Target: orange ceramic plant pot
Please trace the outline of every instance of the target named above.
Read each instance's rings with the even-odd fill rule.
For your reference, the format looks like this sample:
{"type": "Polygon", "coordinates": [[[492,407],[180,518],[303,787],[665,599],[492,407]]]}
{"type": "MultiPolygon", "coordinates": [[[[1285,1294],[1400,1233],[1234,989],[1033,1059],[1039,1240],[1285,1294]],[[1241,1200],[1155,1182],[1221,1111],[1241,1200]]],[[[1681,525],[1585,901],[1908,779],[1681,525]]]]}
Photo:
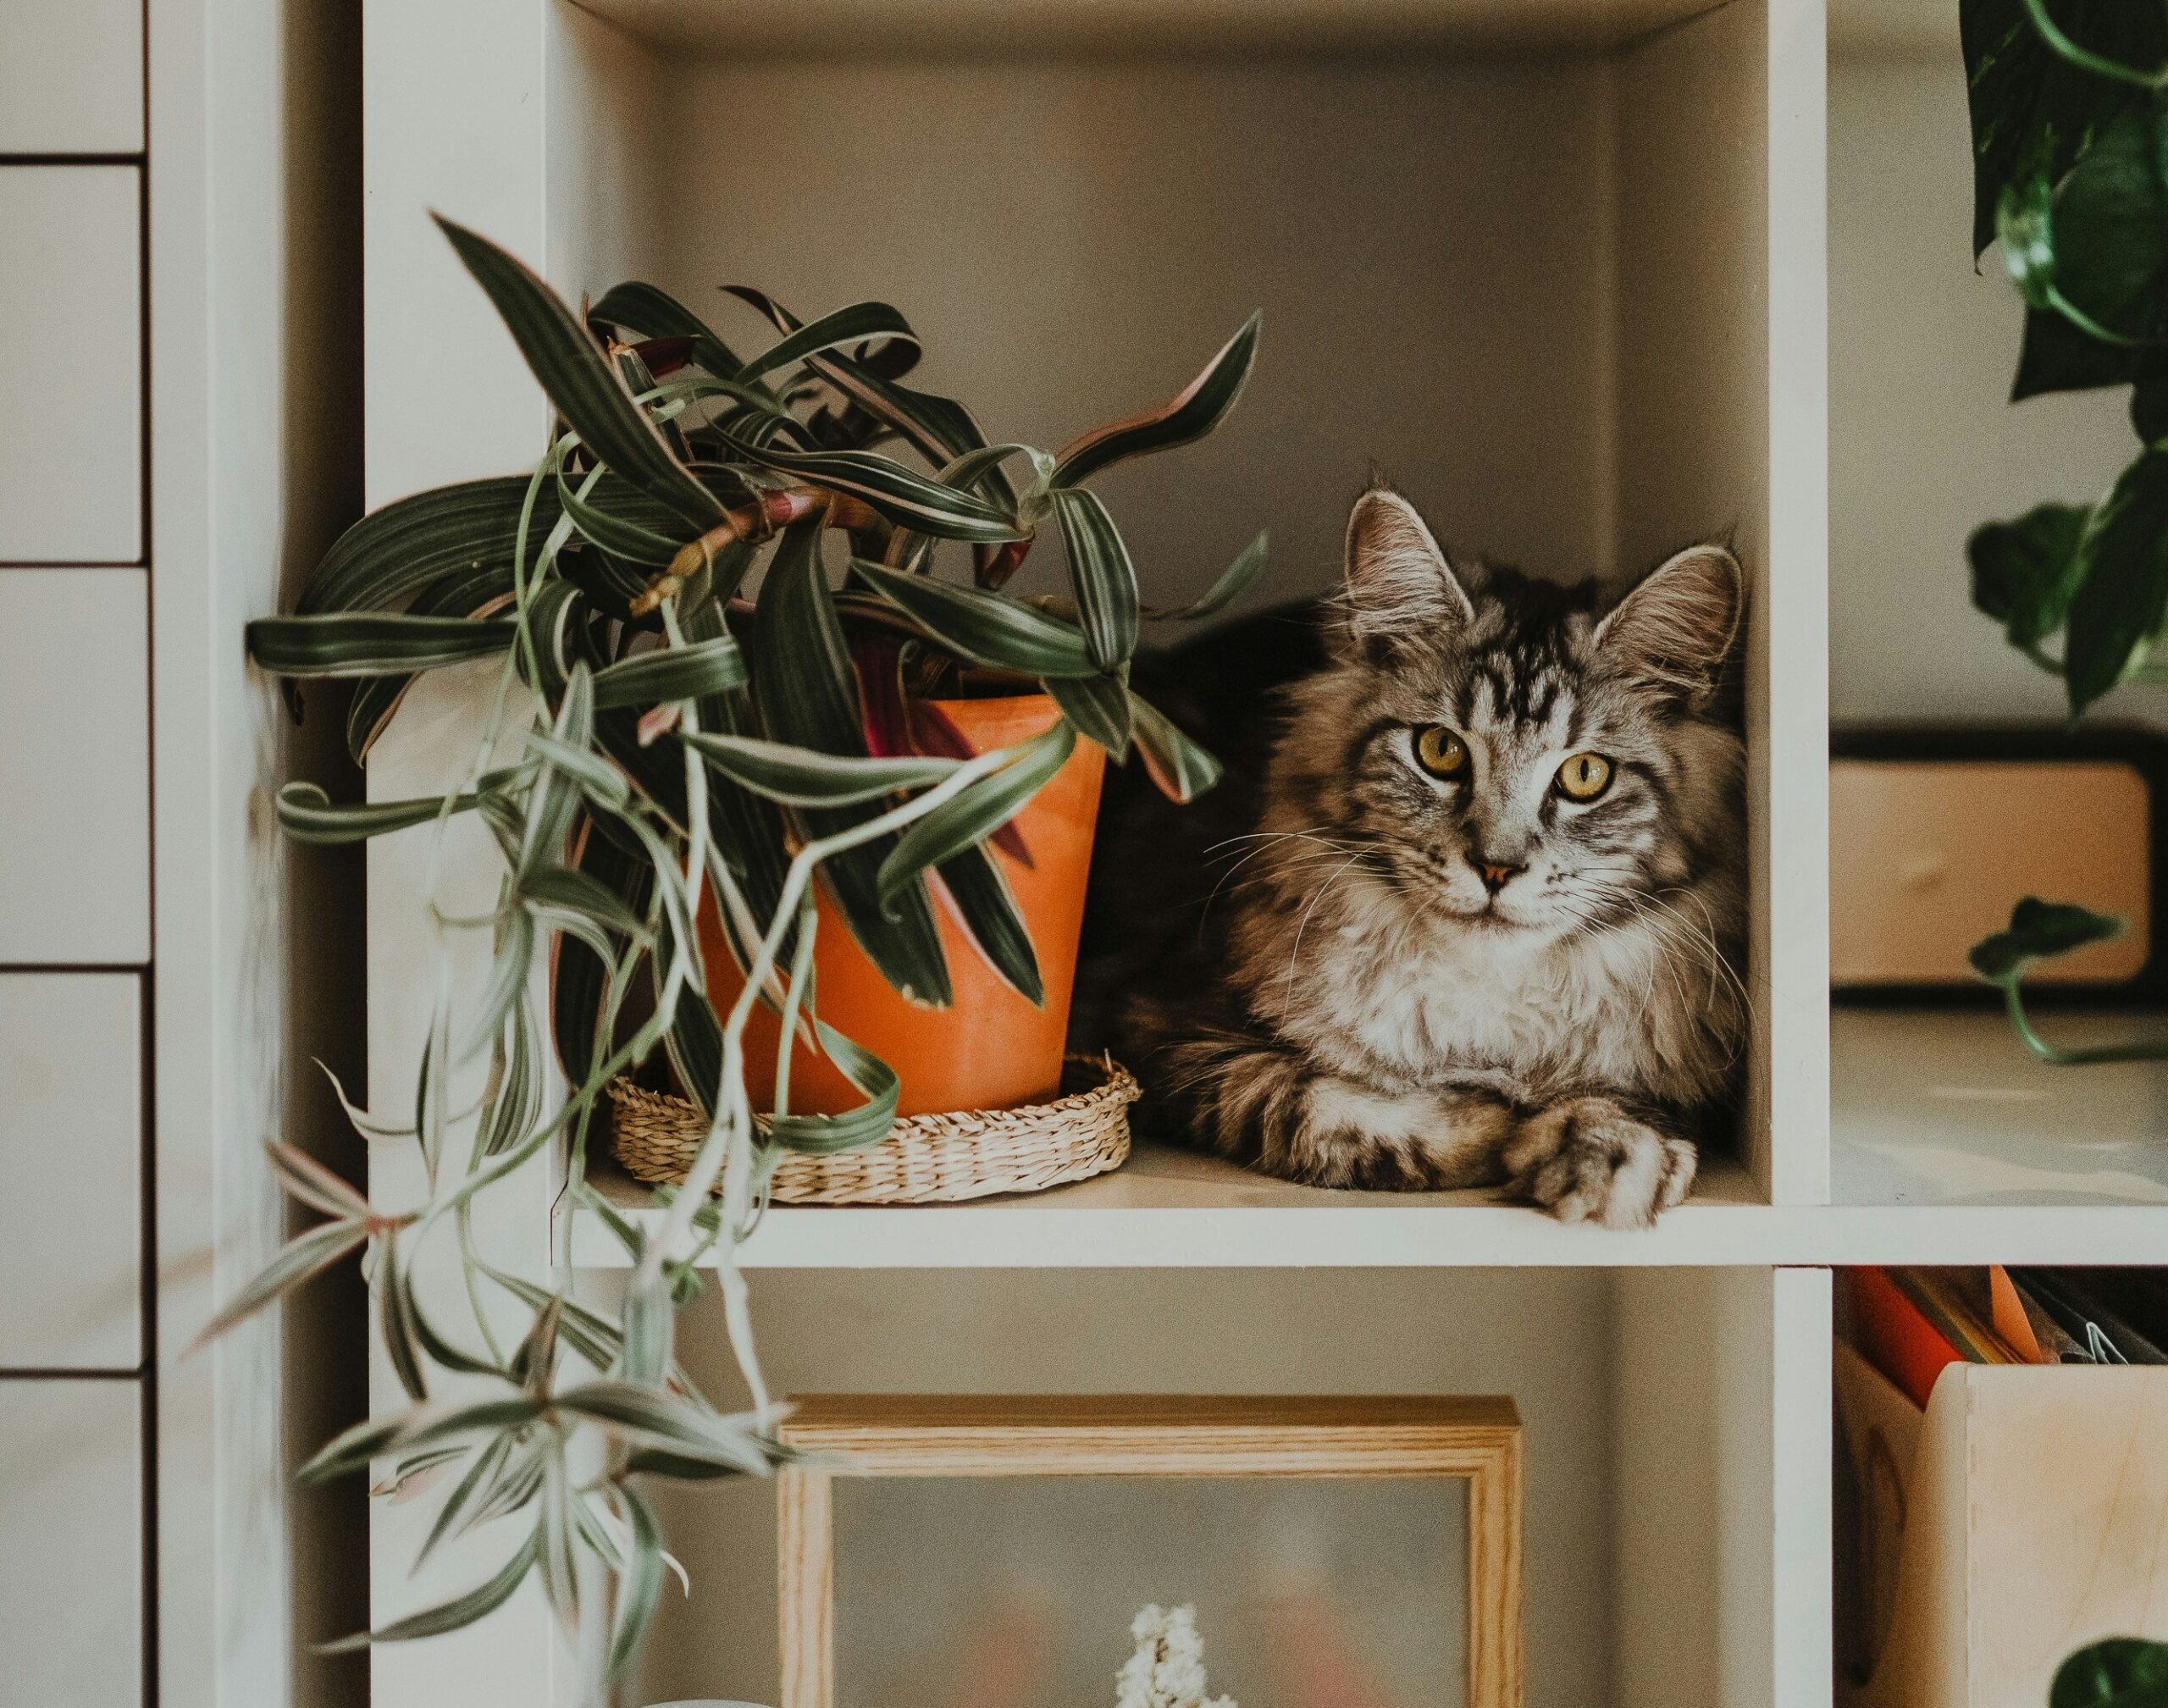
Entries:
{"type": "MultiPolygon", "coordinates": [[[[888,1063],[901,1078],[899,1112],[903,1115],[1011,1107],[1052,1097],[1059,1090],[1104,755],[1097,743],[1079,739],[1071,757],[1012,821],[1031,859],[1027,867],[996,844],[987,844],[1015,895],[1037,956],[1046,998],[1038,1008],[1004,982],[980,953],[932,875],[936,917],[950,974],[954,1003],[943,1010],[915,1006],[897,994],[861,950],[826,892],[819,894],[815,987],[820,1018],[888,1063]]],[[[1037,694],[934,702],[977,754],[1026,740],[1051,727],[1057,715],[1050,697],[1037,694]]],[[[836,1114],[863,1103],[865,1095],[801,1039],[794,1050],[789,1107],[800,1112],[836,1114]]],[[[745,1032],[745,1076],[754,1108],[772,1107],[779,1020],[764,1004],[753,1009],[745,1032]]],[[[726,1013],[744,986],[710,907],[701,909],[700,926],[711,994],[719,1013],[726,1013]]]]}

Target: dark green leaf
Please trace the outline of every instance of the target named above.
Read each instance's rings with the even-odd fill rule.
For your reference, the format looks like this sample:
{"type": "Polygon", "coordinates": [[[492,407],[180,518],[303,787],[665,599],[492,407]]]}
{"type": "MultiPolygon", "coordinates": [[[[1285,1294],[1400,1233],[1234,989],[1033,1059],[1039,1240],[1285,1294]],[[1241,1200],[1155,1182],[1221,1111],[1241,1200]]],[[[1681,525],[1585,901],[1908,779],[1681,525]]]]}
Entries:
{"type": "MultiPolygon", "coordinates": [[[[1972,252],[1982,253],[1994,236],[1997,203],[2005,185],[2027,172],[2040,171],[2050,182],[2060,180],[2090,141],[2098,126],[2143,96],[2065,63],[2042,39],[2021,0],[1960,0],[1961,35],[1969,87],[1975,169],[1972,252]]],[[[2130,64],[2149,67],[2168,59],[2168,33],[2159,7],[2120,0],[2052,0],[2060,26],[2086,47],[2130,64]]]]}
{"type": "Polygon", "coordinates": [[[1214,615],[1236,600],[1260,578],[1268,564],[1269,533],[1262,531],[1243,550],[1203,596],[1186,606],[1168,611],[1148,611],[1145,615],[1156,619],[1196,620],[1214,615]]]}
{"type": "Polygon", "coordinates": [[[810,749],[740,737],[702,733],[684,736],[716,770],[766,798],[795,806],[848,806],[937,782],[957,768],[954,760],[912,755],[883,758],[838,756],[810,749]]]}
{"type": "Polygon", "coordinates": [[[2073,712],[2080,712],[2117,684],[2134,659],[2160,630],[2168,606],[2168,452],[2147,450],[2127,468],[2107,499],[2094,510],[2077,545],[2075,589],[2067,611],[2065,665],[2067,693],[2073,712]]]}
{"type": "Polygon", "coordinates": [[[810,1155],[831,1155],[876,1142],[890,1130],[899,1097],[900,1082],[893,1070],[879,1058],[816,1018],[813,1026],[821,1050],[869,1100],[859,1108],[838,1115],[791,1114],[762,1122],[772,1138],[788,1149],[810,1155]]]}
{"type": "Polygon", "coordinates": [[[2151,338],[2163,328],[2163,279],[2168,279],[2168,182],[2164,182],[2164,146],[2168,144],[2159,113],[2149,104],[2129,107],[2103,129],[2055,193],[2052,224],[2054,284],[2087,318],[2129,339],[2151,338]]]}
{"type": "Polygon", "coordinates": [[[532,1533],[495,1576],[476,1589],[450,1601],[407,1617],[372,1632],[360,1633],[318,1647],[318,1653],[335,1655],[363,1649],[374,1643],[408,1640],[441,1634],[476,1622],[509,1600],[533,1567],[538,1556],[539,1540],[532,1533]]]}
{"type": "Polygon", "coordinates": [[[2140,1639],[2116,1638],[2094,1642],[2073,1652],[2058,1669],[2050,1689],[2049,1708],[2168,1708],[2168,1644],[2140,1639]]]}
{"type": "Polygon", "coordinates": [[[2130,346],[2101,341],[2080,330],[2061,314],[2052,310],[2031,309],[2026,313],[2018,365],[2010,400],[2014,402],[2048,393],[2096,389],[2130,383],[2136,376],[2144,353],[2130,346]]]}
{"type": "Polygon", "coordinates": [[[881,337],[901,338],[915,345],[918,337],[899,311],[887,304],[867,301],[847,306],[796,329],[760,356],[743,364],[735,377],[741,382],[752,380],[800,361],[807,356],[881,337]]]}
{"type": "MultiPolygon", "coordinates": [[[[304,582],[296,607],[299,614],[395,609],[421,589],[449,575],[485,571],[509,589],[512,555],[521,511],[532,481],[524,475],[495,478],[442,487],[398,500],[365,516],[342,533],[304,582]]],[[[557,519],[556,494],[546,485],[538,493],[530,527],[529,551],[534,552],[557,519]]]]}
{"type": "Polygon", "coordinates": [[[695,528],[705,528],[722,518],[724,507],[678,460],[586,330],[544,281],[503,248],[440,215],[436,220],[471,273],[488,293],[544,390],[583,443],[615,473],[666,505],[695,528]]]}
{"type": "MultiPolygon", "coordinates": [[[[444,809],[444,801],[432,797],[388,802],[333,803],[319,785],[293,782],[281,787],[276,799],[276,815],[284,832],[296,841],[314,844],[333,845],[365,839],[434,821],[444,809]]],[[[454,815],[473,810],[478,798],[472,793],[453,797],[451,810],[454,815]]]]}
{"type": "Polygon", "coordinates": [[[595,703],[598,710],[627,707],[644,708],[663,703],[719,694],[745,686],[749,678],[741,649],[727,633],[707,639],[639,653],[605,667],[594,678],[595,703]]]}
{"type": "Polygon", "coordinates": [[[1053,483],[1058,487],[1076,486],[1103,469],[1128,457],[1168,449],[1193,441],[1213,430],[1237,399],[1253,364],[1261,326],[1261,314],[1255,312],[1185,390],[1159,409],[1098,428],[1073,442],[1060,452],[1053,483]]]}
{"type": "Polygon", "coordinates": [[[2029,896],[2016,904],[2009,927],[1973,946],[1968,958],[1976,973],[1992,983],[2010,983],[2021,976],[2027,966],[2034,960],[2057,956],[2120,934],[2124,922],[2072,904],[2047,903],[2029,896]]]}
{"type": "Polygon", "coordinates": [[[429,670],[504,652],[512,644],[517,628],[514,621],[341,611],[303,616],[260,618],[246,625],[246,644],[251,658],[263,670],[290,678],[367,677],[429,670]]]}
{"type": "Polygon", "coordinates": [[[973,783],[908,826],[881,865],[877,879],[883,903],[913,894],[926,868],[946,860],[988,837],[997,827],[1009,821],[1060,769],[1075,749],[1075,732],[1066,722],[1059,722],[1020,746],[1013,760],[973,783]]]}
{"type": "Polygon", "coordinates": [[[413,1327],[413,1316],[404,1277],[398,1264],[395,1232],[385,1239],[373,1281],[378,1303],[380,1337],[394,1370],[409,1398],[418,1403],[428,1401],[429,1393],[413,1327]]]}
{"type": "Polygon", "coordinates": [[[1147,771],[1164,794],[1178,803],[1186,803],[1214,786],[1223,771],[1218,761],[1146,701],[1131,695],[1133,735],[1147,771]]]}
{"type": "Polygon", "coordinates": [[[998,975],[1035,1006],[1044,1005],[1044,984],[1027,927],[1007,882],[989,849],[975,845],[938,864],[937,870],[968,933],[998,975]]]}
{"type": "Polygon", "coordinates": [[[2075,583],[2077,544],[2090,512],[2087,507],[2047,503],[2010,522],[1985,524],[1972,533],[1966,547],[1972,570],[1973,603],[1982,612],[2004,624],[2010,643],[2020,648],[2033,647],[2061,627],[2075,583]]]}
{"type": "Polygon", "coordinates": [[[1048,677],[1043,683],[1065,720],[1081,734],[1104,748],[1117,761],[1126,758],[1131,738],[1131,710],[1124,673],[1070,678],[1048,677]]]}
{"type": "Polygon", "coordinates": [[[615,285],[588,310],[589,326],[609,326],[644,338],[689,337],[694,340],[693,361],[714,378],[728,379],[736,373],[743,362],[705,323],[676,299],[654,285],[636,280],[615,285]]]}
{"type": "Polygon", "coordinates": [[[971,662],[1040,677],[1091,676],[1099,674],[1080,629],[1004,594],[893,570],[854,559],[852,571],[892,605],[910,616],[941,645],[971,662]]]}
{"type": "MultiPolygon", "coordinates": [[[[672,563],[686,539],[671,536],[589,500],[565,478],[561,462],[554,476],[561,506],[578,533],[608,554],[631,563],[661,567],[672,563]]],[[[607,480],[597,483],[598,488],[606,485],[607,480]]]]}
{"type": "MultiPolygon", "coordinates": [[[[865,757],[862,718],[853,669],[820,561],[821,522],[813,517],[787,528],[758,596],[753,654],[756,700],[772,735],[783,742],[846,757],[865,757]]],[[[911,1001],[945,1007],[952,997],[945,961],[923,884],[910,885],[889,900],[880,893],[877,875],[895,838],[885,836],[826,862],[822,875],[854,936],[893,987],[911,1001]]],[[[821,837],[863,821],[875,809],[800,809],[808,830],[821,837]]]]}
{"type": "Polygon", "coordinates": [[[1103,502],[1092,492],[1076,489],[1057,489],[1049,495],[1061,535],[1087,644],[1096,666],[1108,672],[1127,661],[1135,650],[1139,634],[1140,600],[1135,571],[1122,539],[1103,502]]]}
{"type": "Polygon", "coordinates": [[[751,461],[792,474],[830,490],[860,499],[890,523],[929,537],[997,544],[1022,538],[1024,531],[1013,514],[990,501],[941,483],[878,453],[856,450],[795,451],[772,445],[757,445],[733,434],[725,435],[733,450],[751,461]]]}

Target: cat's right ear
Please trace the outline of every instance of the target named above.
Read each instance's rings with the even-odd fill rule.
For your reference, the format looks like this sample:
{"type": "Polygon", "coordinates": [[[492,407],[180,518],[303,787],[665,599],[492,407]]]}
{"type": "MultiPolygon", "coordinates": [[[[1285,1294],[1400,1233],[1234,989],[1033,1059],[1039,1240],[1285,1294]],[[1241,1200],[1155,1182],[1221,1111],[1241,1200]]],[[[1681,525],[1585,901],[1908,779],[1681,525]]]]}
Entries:
{"type": "Polygon", "coordinates": [[[1473,605],[1433,535],[1413,506],[1397,493],[1380,486],[1363,494],[1350,516],[1346,544],[1345,631],[1350,641],[1369,655],[1381,656],[1402,642],[1469,624],[1474,616],[1473,605]]]}

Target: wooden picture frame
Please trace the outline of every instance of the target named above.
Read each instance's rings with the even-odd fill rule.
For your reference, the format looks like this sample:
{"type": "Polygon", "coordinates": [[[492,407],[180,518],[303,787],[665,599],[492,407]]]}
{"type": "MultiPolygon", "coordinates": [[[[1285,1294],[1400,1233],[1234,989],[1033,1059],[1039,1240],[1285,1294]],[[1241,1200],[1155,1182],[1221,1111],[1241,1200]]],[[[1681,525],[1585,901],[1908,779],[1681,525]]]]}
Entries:
{"type": "Polygon", "coordinates": [[[817,1457],[777,1473],[781,1708],[834,1708],[832,1481],[838,1477],[1093,1476],[1460,1479],[1468,1481],[1468,1708],[1519,1708],[1522,1702],[1522,1451],[1520,1420],[1510,1398],[1489,1397],[828,1396],[801,1397],[778,1432],[785,1443],[817,1457]]]}

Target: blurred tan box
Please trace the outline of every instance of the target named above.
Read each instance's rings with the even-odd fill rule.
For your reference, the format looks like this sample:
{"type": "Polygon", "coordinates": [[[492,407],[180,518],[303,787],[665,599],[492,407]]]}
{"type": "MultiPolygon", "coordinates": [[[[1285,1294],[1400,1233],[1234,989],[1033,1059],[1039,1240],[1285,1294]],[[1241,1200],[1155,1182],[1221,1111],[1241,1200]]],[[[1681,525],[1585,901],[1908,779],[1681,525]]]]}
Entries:
{"type": "Polygon", "coordinates": [[[1985,760],[1837,758],[1830,772],[1832,984],[1842,988],[1946,986],[1971,980],[1966,950],[2008,923],[2012,906],[2026,895],[2081,904],[2126,920],[2121,936],[2039,964],[2028,977],[2041,983],[2112,984],[2135,977],[2150,957],[2151,806],[2148,781],[2133,765],[2117,760],[1985,760]]]}

